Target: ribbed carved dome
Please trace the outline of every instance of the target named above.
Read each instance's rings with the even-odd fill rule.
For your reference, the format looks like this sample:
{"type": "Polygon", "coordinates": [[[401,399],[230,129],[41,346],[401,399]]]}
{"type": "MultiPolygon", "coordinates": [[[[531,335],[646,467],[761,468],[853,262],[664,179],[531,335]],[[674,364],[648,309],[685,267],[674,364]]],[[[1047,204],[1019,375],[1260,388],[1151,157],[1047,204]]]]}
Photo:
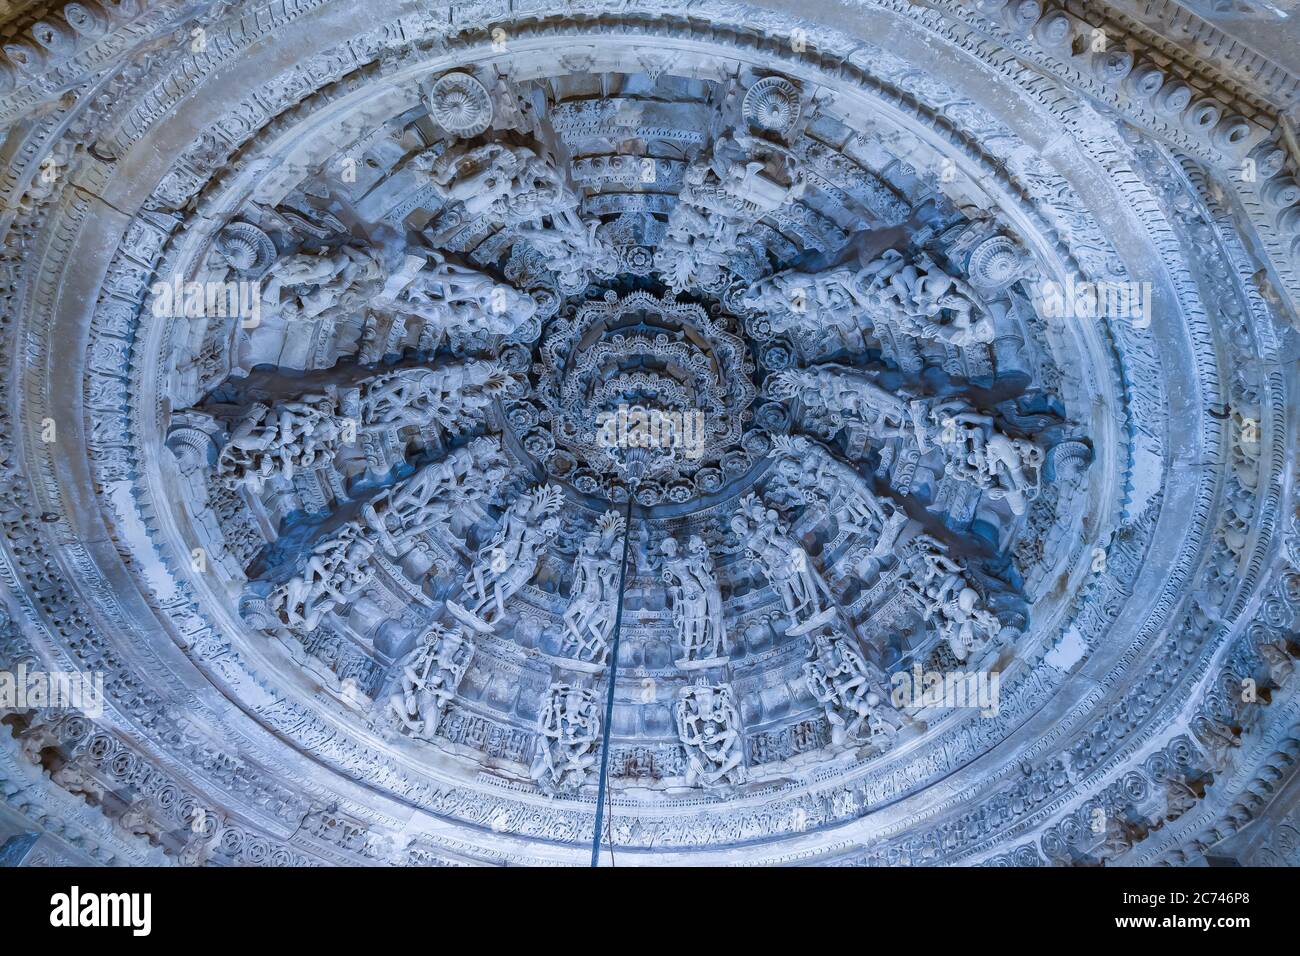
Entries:
{"type": "MultiPolygon", "coordinates": [[[[1244,95],[1234,62],[1206,54],[1189,101],[1159,35],[1128,25],[1104,57],[1071,43],[1093,25],[1036,4],[863,3],[851,27],[736,4],[543,4],[517,17],[476,5],[401,14],[381,0],[360,17],[330,1],[278,11],[254,34],[239,5],[115,18],[211,38],[165,55],[121,46],[55,101],[57,49],[30,65],[8,47],[0,109],[11,124],[5,262],[4,572],[11,620],[0,665],[104,674],[102,713],[19,706],[6,718],[0,772],[90,821],[93,847],[43,835],[46,854],[118,862],[583,862],[590,851],[604,758],[609,843],[636,862],[1014,863],[1195,862],[1231,834],[1212,830],[1268,767],[1272,787],[1292,765],[1300,525],[1295,503],[1296,201],[1284,144],[1269,124],[1290,94],[1244,95]]],[[[1278,827],[1290,804],[1262,797],[1248,809],[1278,827]]],[[[87,56],[99,34],[68,20],[87,56]]]]}

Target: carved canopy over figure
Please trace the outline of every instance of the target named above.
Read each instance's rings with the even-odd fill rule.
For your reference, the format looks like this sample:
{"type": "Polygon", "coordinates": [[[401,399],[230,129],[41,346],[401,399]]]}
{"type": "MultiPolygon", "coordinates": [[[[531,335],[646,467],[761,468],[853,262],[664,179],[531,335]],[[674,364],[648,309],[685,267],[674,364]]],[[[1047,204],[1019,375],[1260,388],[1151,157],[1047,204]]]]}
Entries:
{"type": "Polygon", "coordinates": [[[744,739],[739,711],[735,706],[732,688],[729,684],[711,685],[702,684],[683,689],[675,711],[678,734],[687,756],[686,786],[712,786],[743,783],[745,779],[744,752],[744,739]]]}
{"type": "Polygon", "coordinates": [[[504,614],[506,600],[531,580],[545,546],[559,529],[559,519],[556,514],[563,500],[563,491],[557,486],[548,484],[519,497],[511,504],[495,537],[479,551],[464,584],[468,605],[449,601],[447,607],[457,618],[479,632],[490,633],[494,628],[492,623],[504,614]]]}
{"type": "Polygon", "coordinates": [[[337,399],[331,395],[316,395],[279,403],[274,408],[259,402],[232,428],[230,437],[218,455],[217,475],[231,489],[246,485],[258,491],[267,480],[278,477],[291,481],[296,473],[331,460],[344,443],[356,440],[355,422],[338,414],[337,399]]]}
{"type": "Polygon", "coordinates": [[[409,478],[377,496],[362,509],[363,519],[374,532],[385,553],[398,558],[414,537],[447,526],[452,519],[454,511],[468,502],[491,498],[498,493],[508,474],[508,461],[501,449],[500,438],[482,437],[452,451],[445,459],[424,466],[409,478]]]}
{"type": "Polygon", "coordinates": [[[434,369],[422,368],[405,369],[376,377],[364,383],[360,401],[361,432],[372,430],[437,427],[442,433],[457,433],[480,422],[487,407],[505,388],[510,376],[499,363],[471,360],[434,369]]]}
{"type": "Polygon", "coordinates": [[[788,535],[786,527],[775,510],[768,508],[757,496],[750,494],[741,500],[739,509],[732,519],[731,526],[753,560],[758,563],[770,584],[780,597],[792,624],[785,632],[790,635],[802,634],[830,620],[835,615],[831,592],[804,549],[788,535]]]}
{"type": "Polygon", "coordinates": [[[823,706],[831,731],[832,744],[838,745],[863,738],[885,749],[894,741],[900,720],[893,710],[883,689],[883,675],[865,660],[848,638],[836,632],[832,635],[818,635],[814,640],[814,657],[803,666],[809,689],[823,706]]]}
{"type": "Polygon", "coordinates": [[[577,788],[586,783],[597,757],[601,726],[599,699],[594,691],[567,684],[552,684],[545,695],[538,721],[538,743],[536,755],[530,768],[531,777],[546,789],[556,790],[577,788]]]}
{"type": "Polygon", "coordinates": [[[684,665],[717,660],[725,653],[725,625],[723,617],[721,595],[711,555],[704,539],[694,535],[689,540],[685,554],[681,552],[678,541],[670,536],[661,543],[661,555],[657,561],[671,597],[673,618],[683,655],[678,663],[684,665]]]}
{"type": "Polygon", "coordinates": [[[267,599],[268,606],[282,624],[294,630],[310,632],[316,629],[324,615],[336,607],[349,603],[373,576],[373,569],[367,564],[375,548],[360,525],[351,521],[333,535],[318,544],[309,555],[301,572],[272,590],[267,599]]]}
{"type": "Polygon", "coordinates": [[[270,312],[278,311],[286,323],[321,318],[333,318],[352,311],[359,311],[382,286],[386,277],[386,270],[377,252],[351,244],[345,244],[333,249],[323,249],[315,253],[303,252],[282,257],[271,266],[265,281],[263,300],[270,312]]]}
{"type": "Polygon", "coordinates": [[[613,630],[618,593],[619,564],[622,556],[622,537],[625,523],[622,516],[609,510],[600,520],[597,528],[584,538],[574,562],[569,605],[563,616],[566,632],[564,650],[571,649],[578,660],[604,665],[609,649],[609,638],[613,630]]]}
{"type": "Polygon", "coordinates": [[[457,630],[449,630],[436,623],[431,625],[418,644],[401,663],[401,689],[389,698],[388,709],[403,730],[416,738],[431,740],[437,732],[448,705],[453,698],[473,656],[473,645],[457,630]]]}
{"type": "Polygon", "coordinates": [[[905,585],[919,606],[926,621],[935,620],[941,638],[959,661],[965,661],[970,652],[1000,632],[1001,625],[997,618],[984,607],[979,594],[972,585],[961,565],[948,556],[943,546],[927,535],[917,539],[920,566],[906,580],[905,585]]]}

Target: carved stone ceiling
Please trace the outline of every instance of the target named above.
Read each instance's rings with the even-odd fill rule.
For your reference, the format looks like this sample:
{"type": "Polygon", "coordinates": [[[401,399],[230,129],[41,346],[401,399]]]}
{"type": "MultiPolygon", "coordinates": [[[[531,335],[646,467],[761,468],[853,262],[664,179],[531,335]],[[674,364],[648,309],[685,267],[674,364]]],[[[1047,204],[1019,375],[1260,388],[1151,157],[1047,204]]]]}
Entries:
{"type": "Polygon", "coordinates": [[[1291,806],[1273,801],[1296,763],[1300,516],[1296,497],[1300,200],[1289,124],[1297,78],[1176,4],[1089,4],[871,0],[843,4],[520,0],[463,4],[117,2],[22,7],[0,58],[5,153],[0,398],[0,559],[6,606],[0,668],[103,675],[104,701],[94,714],[37,705],[0,711],[0,835],[39,833],[30,862],[583,864],[590,851],[602,757],[608,760],[607,840],[623,863],[1176,864],[1271,852],[1291,806]]]}

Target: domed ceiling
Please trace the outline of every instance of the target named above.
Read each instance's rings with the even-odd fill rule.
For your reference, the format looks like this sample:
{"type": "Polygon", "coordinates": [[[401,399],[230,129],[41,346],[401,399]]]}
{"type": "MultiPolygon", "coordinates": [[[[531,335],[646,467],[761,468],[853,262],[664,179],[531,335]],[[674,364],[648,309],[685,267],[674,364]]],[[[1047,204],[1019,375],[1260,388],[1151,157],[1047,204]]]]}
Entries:
{"type": "Polygon", "coordinates": [[[7,611],[0,666],[103,675],[103,708],[11,707],[0,721],[0,845],[26,833],[26,862],[238,864],[587,864],[599,813],[604,862],[659,864],[1165,864],[1297,860],[1300,514],[1296,495],[1300,204],[1290,131],[1298,80],[1184,5],[1099,3],[1089,18],[1053,4],[883,0],[844,4],[522,0],[457,4],[101,2],[19,6],[0,61],[0,114],[4,119],[0,548],[7,611]]]}

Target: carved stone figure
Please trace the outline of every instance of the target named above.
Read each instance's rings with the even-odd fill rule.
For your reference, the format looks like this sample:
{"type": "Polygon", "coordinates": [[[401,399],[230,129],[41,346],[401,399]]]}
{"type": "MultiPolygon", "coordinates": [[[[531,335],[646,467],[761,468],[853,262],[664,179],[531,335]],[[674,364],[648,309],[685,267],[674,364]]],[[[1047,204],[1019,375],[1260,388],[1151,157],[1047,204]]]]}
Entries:
{"type": "Polygon", "coordinates": [[[926,621],[935,620],[941,638],[959,661],[965,661],[972,650],[997,634],[1002,629],[999,620],[983,606],[979,595],[960,565],[946,554],[942,546],[927,536],[917,538],[921,567],[905,584],[917,600],[926,621]]]}
{"type": "Polygon", "coordinates": [[[562,177],[552,164],[544,160],[531,148],[495,142],[479,146],[458,146],[437,159],[430,171],[430,179],[448,206],[457,209],[454,221],[459,224],[479,216],[491,214],[495,218],[510,223],[529,221],[558,210],[560,206],[574,201],[565,188],[562,177]]]}
{"type": "Polygon", "coordinates": [[[873,536],[875,540],[868,555],[869,559],[878,559],[888,554],[908,520],[906,513],[893,502],[876,496],[863,476],[820,443],[804,436],[776,435],[769,455],[776,459],[773,481],[779,482],[786,491],[804,504],[821,502],[836,518],[839,527],[852,533],[873,536]]]}
{"type": "Polygon", "coordinates": [[[497,437],[483,437],[454,450],[443,460],[426,465],[404,481],[377,496],[362,509],[362,517],[385,552],[392,557],[400,557],[415,537],[447,526],[452,520],[455,511],[469,502],[491,497],[498,493],[508,474],[508,463],[497,437]]]}
{"type": "Polygon", "coordinates": [[[546,485],[516,499],[509,508],[495,537],[479,551],[464,584],[468,604],[448,601],[449,611],[478,632],[489,633],[494,629],[491,622],[504,615],[506,600],[533,577],[543,549],[560,527],[556,514],[563,500],[563,493],[558,486],[546,485]]]}
{"type": "Polygon", "coordinates": [[[809,689],[822,705],[831,728],[831,738],[834,745],[864,739],[886,748],[893,742],[900,719],[893,713],[883,686],[883,675],[868,663],[843,634],[817,635],[814,641],[814,657],[803,666],[809,689]]]}
{"type": "Polygon", "coordinates": [[[377,253],[350,243],[331,250],[322,250],[315,253],[303,252],[283,257],[273,264],[268,272],[263,291],[263,300],[271,311],[277,308],[286,323],[334,317],[350,311],[358,311],[383,284],[387,273],[377,253]]]}
{"type": "Polygon", "coordinates": [[[785,632],[790,635],[802,634],[832,619],[835,610],[829,588],[803,548],[788,536],[787,529],[775,510],[768,508],[752,493],[741,500],[739,509],[732,519],[731,526],[751,557],[758,563],[769,582],[781,599],[792,625],[785,632]]]}
{"type": "Polygon", "coordinates": [[[707,662],[715,663],[724,655],[725,633],[720,590],[709,549],[700,536],[691,536],[684,554],[676,538],[668,537],[661,544],[661,555],[658,562],[672,600],[672,612],[683,656],[678,662],[680,666],[692,666],[707,662]]]}
{"type": "Polygon", "coordinates": [[[922,452],[932,445],[942,448],[947,458],[946,472],[987,490],[988,496],[995,500],[1005,499],[1013,514],[1022,516],[1039,491],[1044,453],[1038,445],[1029,440],[1012,438],[998,428],[992,416],[976,412],[962,401],[940,403],[930,411],[928,423],[918,424],[915,433],[922,452]]]}
{"type": "Polygon", "coordinates": [[[356,441],[355,422],[338,414],[337,399],[329,395],[319,395],[283,402],[273,407],[258,402],[232,429],[230,436],[218,455],[217,475],[227,487],[233,489],[246,485],[257,491],[271,478],[291,480],[297,472],[328,462],[347,441],[356,441]]]}
{"type": "Polygon", "coordinates": [[[608,655],[610,636],[613,632],[618,596],[619,565],[622,557],[622,536],[625,532],[623,517],[610,510],[601,518],[597,528],[585,537],[574,563],[569,605],[563,616],[566,631],[565,650],[571,649],[578,660],[604,665],[608,655]]]}
{"type": "Polygon", "coordinates": [[[532,778],[545,788],[551,790],[574,789],[586,783],[597,760],[601,732],[600,701],[595,691],[568,684],[552,684],[547,691],[538,720],[538,746],[530,771],[532,778]]]}
{"type": "Polygon", "coordinates": [[[860,423],[878,440],[911,435],[924,408],[919,402],[889,391],[876,384],[867,374],[832,364],[824,364],[805,369],[789,369],[778,372],[769,388],[770,394],[779,399],[797,398],[818,420],[826,423],[826,431],[832,434],[848,422],[860,423]]]}
{"type": "MultiPolygon", "coordinates": [[[[768,213],[790,200],[799,198],[806,187],[806,181],[802,176],[799,161],[790,149],[766,139],[738,132],[717,138],[714,143],[709,165],[722,190],[740,204],[751,204],[760,215],[768,213]]],[[[706,177],[699,177],[704,185],[708,181],[706,177]]]]}
{"type": "Polygon", "coordinates": [[[769,388],[774,397],[785,399],[797,398],[803,405],[808,422],[830,436],[847,423],[861,424],[874,439],[910,438],[923,453],[937,447],[945,451],[945,472],[957,478],[980,486],[995,500],[1006,500],[1013,514],[1022,515],[1038,493],[1044,452],[1035,442],[1005,435],[992,416],[975,411],[964,399],[909,399],[884,390],[864,374],[828,364],[800,370],[779,371],[769,388]]]}
{"type": "Polygon", "coordinates": [[[392,299],[391,310],[401,317],[412,317],[420,322],[415,344],[421,351],[432,351],[446,336],[475,334],[510,335],[532,319],[537,310],[535,300],[508,284],[500,283],[481,271],[452,263],[439,253],[430,257],[431,266],[420,269],[392,299]]]}
{"type": "Polygon", "coordinates": [[[995,332],[992,318],[978,303],[979,297],[965,281],[946,272],[924,252],[910,259],[897,250],[889,250],[877,259],[867,264],[858,272],[855,283],[858,296],[866,305],[871,321],[892,324],[903,333],[960,347],[992,342],[995,332]]]}
{"type": "Polygon", "coordinates": [[[545,266],[555,272],[557,284],[562,292],[573,293],[585,287],[592,274],[613,275],[619,270],[619,258],[616,250],[597,235],[599,221],[584,222],[574,210],[566,209],[553,216],[551,227],[525,226],[518,230],[519,239],[528,242],[541,252],[545,266]]]}
{"type": "Polygon", "coordinates": [[[856,295],[854,271],[848,269],[838,269],[816,274],[787,270],[762,279],[750,286],[740,299],[741,306],[752,312],[761,314],[766,318],[768,334],[779,334],[799,328],[820,329],[841,328],[850,329],[858,327],[862,304],[856,295]]]}
{"type": "Polygon", "coordinates": [[[799,160],[792,150],[780,144],[741,131],[717,137],[711,149],[698,156],[685,171],[683,187],[655,255],[655,264],[675,293],[693,285],[720,292],[735,271],[756,275],[762,267],[756,260],[747,263],[737,255],[738,239],[766,215],[773,214],[804,194],[807,183],[799,160]]]}
{"type": "Polygon", "coordinates": [[[449,630],[435,623],[431,625],[416,648],[410,652],[401,664],[401,689],[389,698],[388,711],[395,716],[400,727],[414,737],[431,741],[436,734],[448,705],[453,698],[473,656],[473,647],[458,630],[449,630]]]}
{"type": "Polygon", "coordinates": [[[301,572],[272,590],[267,600],[271,610],[285,626],[298,631],[315,631],[324,615],[336,607],[351,602],[373,575],[367,563],[375,548],[360,525],[352,521],[316,546],[308,557],[301,572]]]}
{"type": "Polygon", "coordinates": [[[838,327],[849,329],[875,325],[888,326],[899,335],[940,342],[959,348],[991,343],[995,335],[994,320],[968,282],[947,272],[924,252],[911,257],[897,250],[889,250],[857,269],[842,266],[815,274],[786,271],[753,283],[741,300],[745,308],[764,316],[772,334],[802,327],[816,330],[838,327]]]}
{"type": "Polygon", "coordinates": [[[435,425],[443,433],[456,433],[481,421],[484,411],[505,388],[510,376],[498,362],[467,361],[434,369],[420,368],[405,369],[368,379],[362,389],[360,401],[360,423],[362,432],[381,429],[424,428],[435,425]]]}
{"type": "Polygon", "coordinates": [[[739,712],[735,705],[733,689],[727,684],[712,685],[703,684],[684,688],[676,705],[676,720],[679,738],[687,754],[686,786],[714,786],[743,783],[745,779],[743,732],[739,712]]]}
{"type": "Polygon", "coordinates": [[[1290,677],[1296,666],[1286,650],[1285,641],[1271,642],[1261,641],[1256,646],[1256,651],[1268,673],[1270,682],[1275,686],[1283,686],[1290,677]]]}

